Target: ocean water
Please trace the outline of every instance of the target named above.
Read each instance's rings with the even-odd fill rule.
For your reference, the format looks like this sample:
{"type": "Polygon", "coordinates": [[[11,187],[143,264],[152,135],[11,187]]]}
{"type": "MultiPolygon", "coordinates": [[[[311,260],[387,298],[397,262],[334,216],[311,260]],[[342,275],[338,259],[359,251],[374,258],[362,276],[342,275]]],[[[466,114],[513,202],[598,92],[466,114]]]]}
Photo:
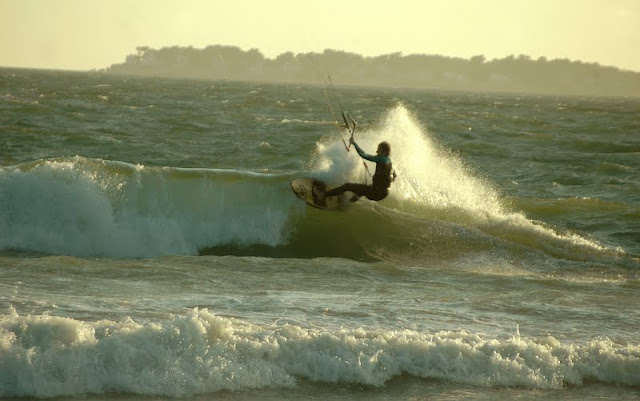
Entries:
{"type": "Polygon", "coordinates": [[[640,100],[487,94],[137,78],[86,73],[2,69],[0,79],[0,398],[254,400],[310,399],[387,400],[640,399],[640,100]],[[344,108],[359,122],[355,139],[372,154],[379,140],[389,140],[398,177],[388,198],[378,204],[364,199],[338,212],[317,211],[297,199],[288,185],[293,178],[311,175],[332,185],[369,178],[355,151],[347,152],[341,141],[349,136],[336,125],[335,116],[344,108]]]}

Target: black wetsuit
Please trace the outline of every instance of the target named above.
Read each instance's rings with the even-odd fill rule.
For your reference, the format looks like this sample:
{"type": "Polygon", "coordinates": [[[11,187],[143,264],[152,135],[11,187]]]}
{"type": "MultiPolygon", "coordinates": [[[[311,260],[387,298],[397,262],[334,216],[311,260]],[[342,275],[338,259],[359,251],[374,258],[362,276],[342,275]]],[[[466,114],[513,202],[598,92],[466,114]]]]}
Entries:
{"type": "Polygon", "coordinates": [[[376,163],[376,169],[372,181],[372,185],[359,184],[353,183],[346,183],[341,186],[326,192],[326,196],[336,196],[348,191],[352,192],[358,196],[366,196],[369,200],[378,201],[387,197],[389,193],[389,188],[391,184],[393,171],[391,159],[387,156],[375,155],[371,155],[367,154],[354,142],[356,150],[361,157],[365,159],[376,163]]]}

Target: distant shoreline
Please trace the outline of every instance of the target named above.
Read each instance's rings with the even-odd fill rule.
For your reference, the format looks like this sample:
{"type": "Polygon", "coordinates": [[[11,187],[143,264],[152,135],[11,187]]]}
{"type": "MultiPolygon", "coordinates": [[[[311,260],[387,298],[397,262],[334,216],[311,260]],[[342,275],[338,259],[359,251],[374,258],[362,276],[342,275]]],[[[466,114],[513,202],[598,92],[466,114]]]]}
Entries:
{"type": "Polygon", "coordinates": [[[544,57],[534,60],[525,55],[514,56],[488,61],[482,55],[466,59],[434,55],[406,55],[396,53],[373,57],[366,57],[353,53],[328,49],[320,53],[285,53],[273,58],[267,58],[257,49],[244,51],[237,47],[216,45],[201,49],[175,46],[158,50],[139,46],[136,53],[129,55],[123,63],[117,63],[103,69],[80,70],[70,69],[26,68],[0,65],[0,70],[22,70],[123,75],[185,79],[226,80],[230,81],[368,87],[465,92],[600,97],[627,97],[640,98],[640,73],[608,66],[565,59],[548,60],[544,57]]]}
{"type": "Polygon", "coordinates": [[[481,55],[467,59],[447,57],[438,55],[404,55],[396,53],[373,57],[366,57],[353,53],[328,49],[320,53],[283,53],[272,59],[265,57],[257,48],[246,51],[234,46],[213,45],[202,49],[175,46],[158,49],[138,47],[135,53],[127,56],[125,62],[109,66],[103,71],[109,73],[178,78],[224,79],[228,80],[317,84],[322,82],[338,85],[446,90],[461,90],[475,92],[492,92],[600,96],[640,97],[640,73],[592,63],[562,59],[549,60],[543,57],[534,60],[525,55],[511,56],[501,59],[487,60],[481,55]]]}

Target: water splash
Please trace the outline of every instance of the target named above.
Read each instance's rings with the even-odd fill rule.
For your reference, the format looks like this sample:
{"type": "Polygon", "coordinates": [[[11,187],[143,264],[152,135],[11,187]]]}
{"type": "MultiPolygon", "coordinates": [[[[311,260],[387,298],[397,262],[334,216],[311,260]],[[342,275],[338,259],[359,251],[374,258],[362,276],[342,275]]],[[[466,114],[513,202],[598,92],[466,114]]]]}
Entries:
{"type": "MultiPolygon", "coordinates": [[[[356,138],[358,143],[367,153],[374,154],[378,144],[382,141],[390,142],[392,149],[391,157],[398,177],[392,186],[390,199],[405,201],[437,209],[447,210],[453,208],[476,212],[479,216],[486,213],[495,214],[504,214],[498,194],[490,185],[471,173],[461,160],[450,152],[438,146],[431,138],[428,130],[420,126],[417,120],[405,106],[401,104],[388,111],[376,127],[366,131],[359,132],[356,138]]],[[[333,140],[318,144],[316,168],[320,171],[320,175],[334,185],[347,180],[363,182],[364,169],[356,152],[352,151],[345,158],[345,150],[341,142],[333,140]]]]}
{"type": "MultiPolygon", "coordinates": [[[[392,148],[391,157],[398,176],[391,188],[390,196],[380,204],[426,219],[439,219],[473,228],[498,239],[525,246],[543,250],[554,255],[576,259],[591,258],[596,254],[617,257],[625,252],[620,249],[609,249],[593,240],[576,233],[555,228],[543,223],[530,220],[520,211],[507,209],[499,193],[487,179],[481,177],[459,157],[437,143],[428,129],[423,127],[407,107],[400,104],[388,111],[374,127],[357,133],[358,144],[369,153],[374,153],[379,142],[388,141],[392,148]],[[586,256],[584,250],[590,251],[586,256]]],[[[315,165],[319,177],[332,185],[339,185],[344,181],[363,182],[364,171],[360,157],[353,151],[346,155],[344,145],[335,136],[318,144],[315,165]]]]}

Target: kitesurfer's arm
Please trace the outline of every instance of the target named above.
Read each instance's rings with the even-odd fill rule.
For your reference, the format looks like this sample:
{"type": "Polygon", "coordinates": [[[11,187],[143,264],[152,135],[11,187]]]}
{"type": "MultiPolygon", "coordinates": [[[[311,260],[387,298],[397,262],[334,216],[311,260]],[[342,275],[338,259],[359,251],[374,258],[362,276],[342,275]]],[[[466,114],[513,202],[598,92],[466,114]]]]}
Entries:
{"type": "Polygon", "coordinates": [[[354,145],[357,152],[360,156],[361,157],[367,160],[377,163],[388,163],[389,159],[388,157],[384,156],[367,154],[364,150],[362,150],[352,137],[349,141],[354,145]]]}

